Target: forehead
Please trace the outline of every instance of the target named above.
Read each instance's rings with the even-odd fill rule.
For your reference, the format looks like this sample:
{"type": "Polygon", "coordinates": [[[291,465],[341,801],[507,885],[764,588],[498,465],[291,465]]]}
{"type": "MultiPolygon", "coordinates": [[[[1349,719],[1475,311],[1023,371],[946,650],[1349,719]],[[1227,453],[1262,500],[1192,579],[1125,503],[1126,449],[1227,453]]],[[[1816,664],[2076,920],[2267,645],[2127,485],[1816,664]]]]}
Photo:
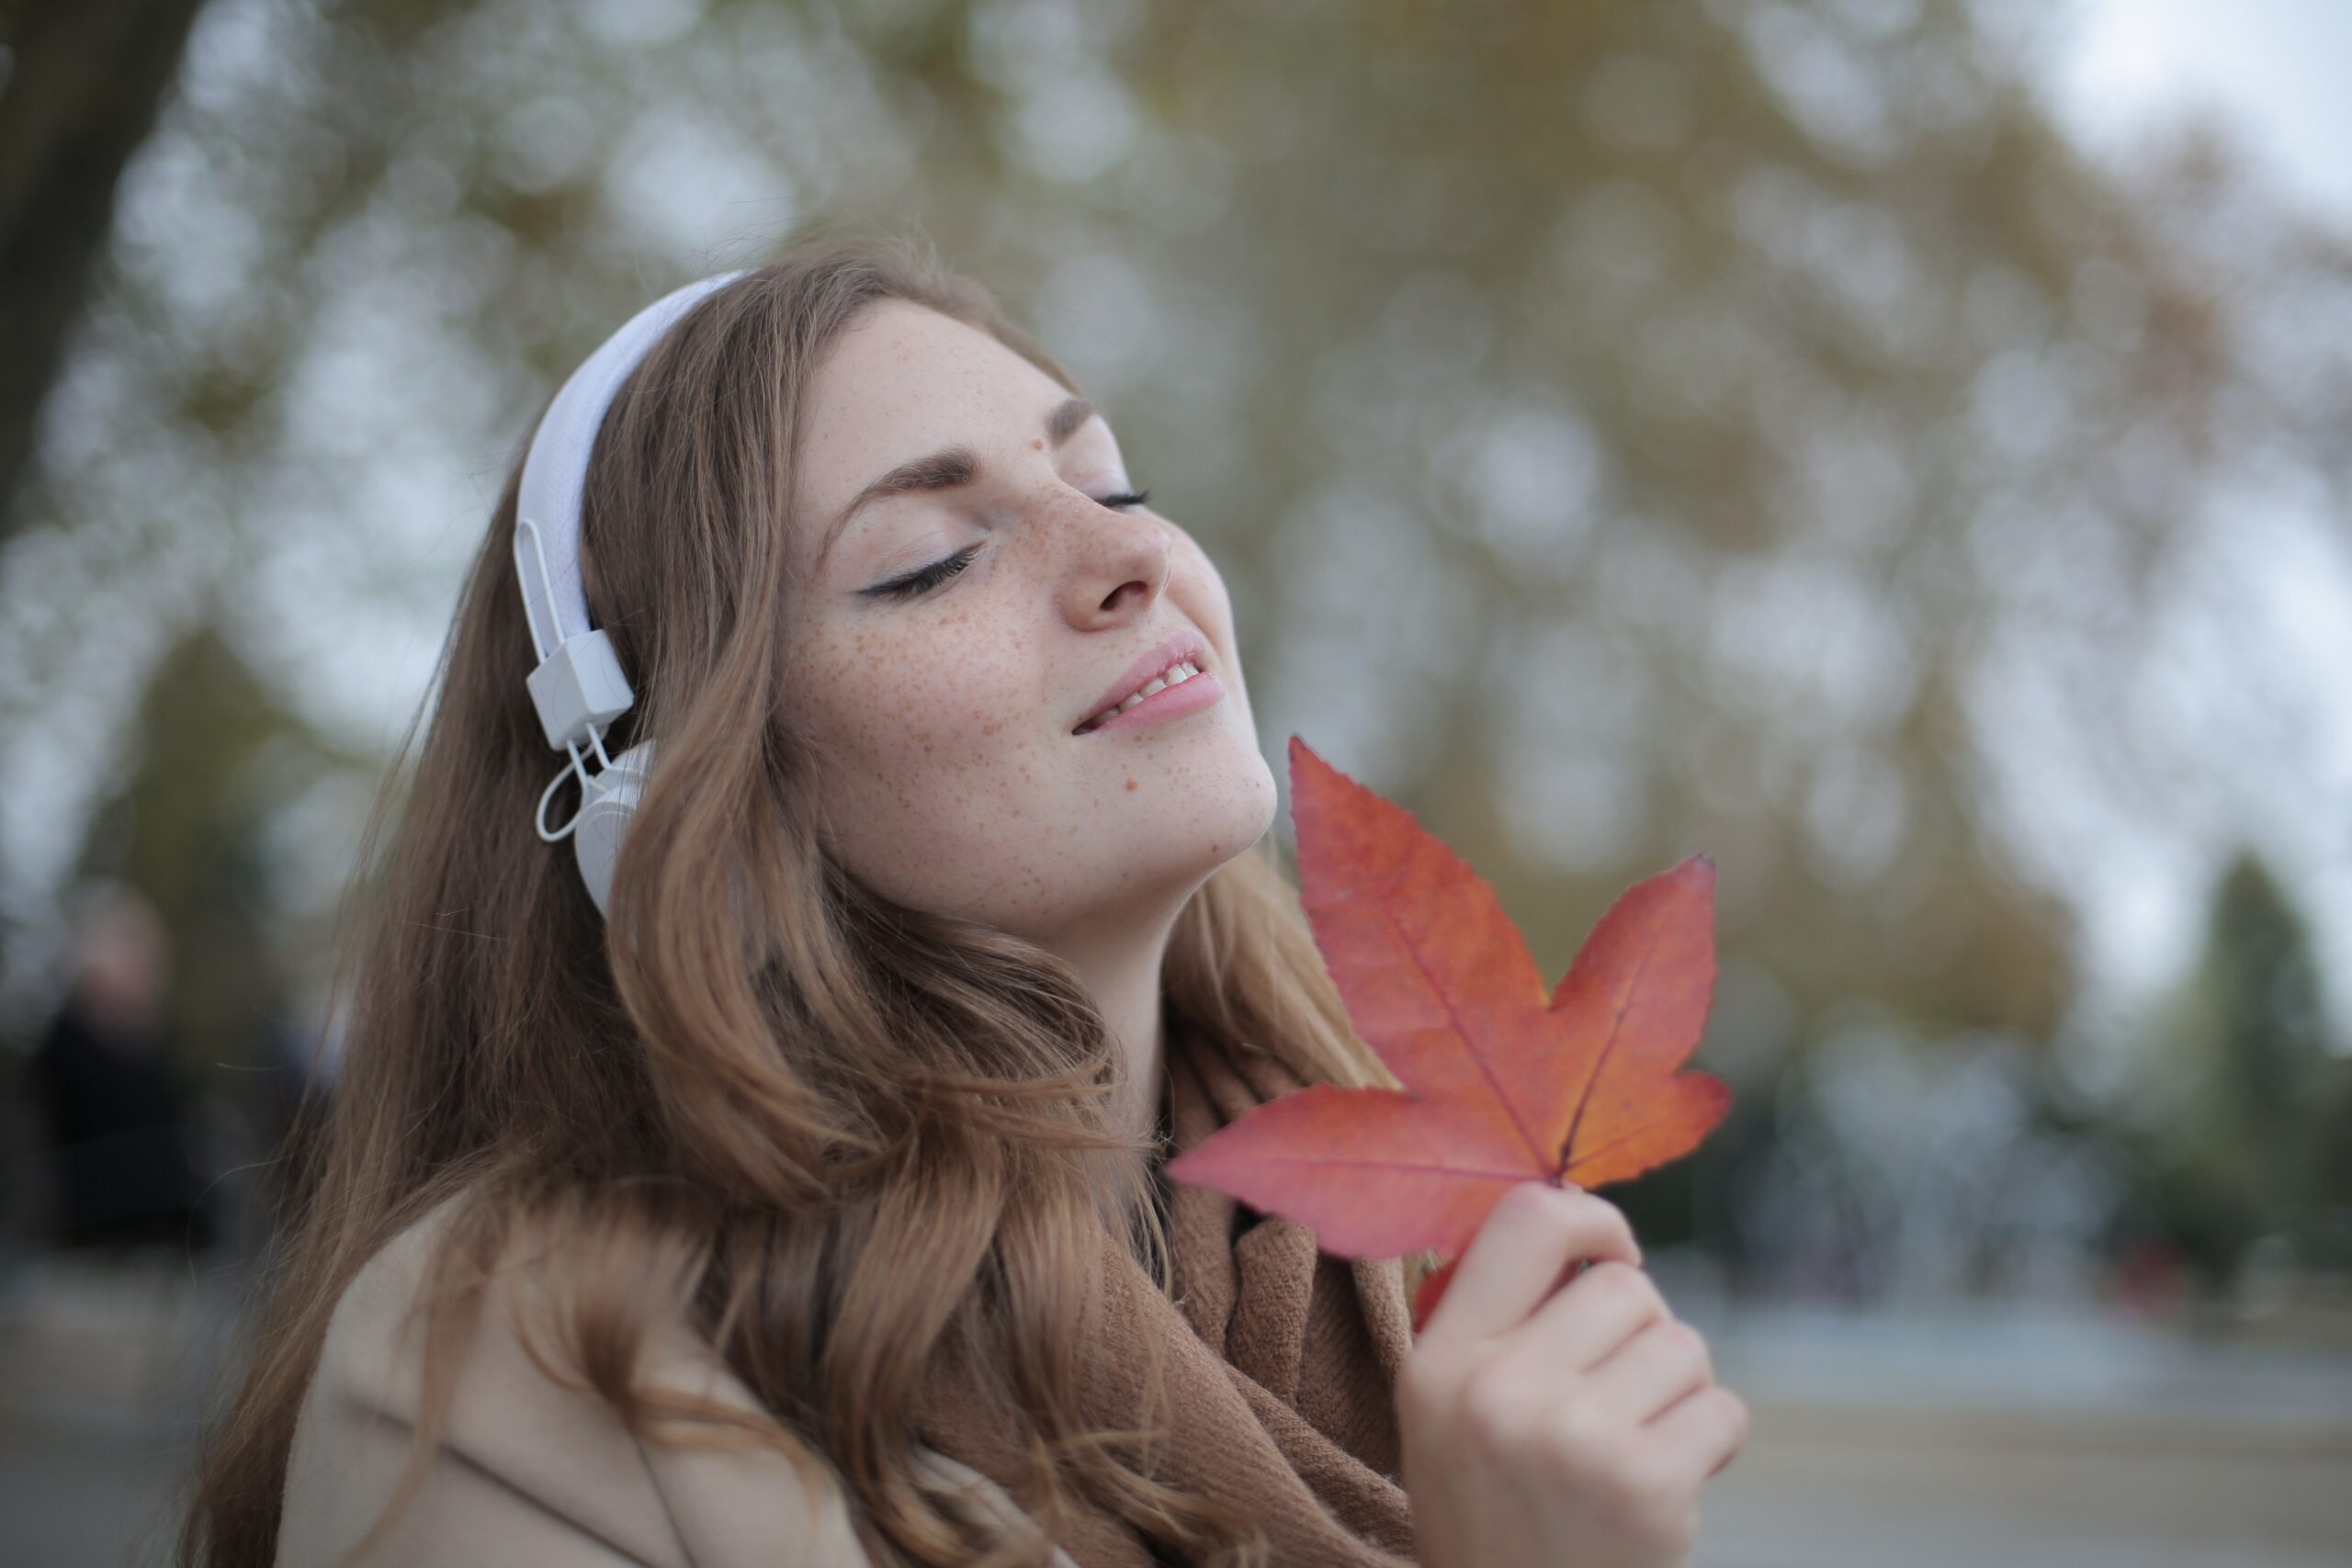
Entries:
{"type": "Polygon", "coordinates": [[[826,518],[876,475],[898,464],[960,442],[987,448],[1035,438],[1044,412],[1069,395],[1067,389],[1033,363],[978,328],[904,300],[887,299],[869,307],[838,337],[808,387],[796,488],[808,516],[826,518]]]}

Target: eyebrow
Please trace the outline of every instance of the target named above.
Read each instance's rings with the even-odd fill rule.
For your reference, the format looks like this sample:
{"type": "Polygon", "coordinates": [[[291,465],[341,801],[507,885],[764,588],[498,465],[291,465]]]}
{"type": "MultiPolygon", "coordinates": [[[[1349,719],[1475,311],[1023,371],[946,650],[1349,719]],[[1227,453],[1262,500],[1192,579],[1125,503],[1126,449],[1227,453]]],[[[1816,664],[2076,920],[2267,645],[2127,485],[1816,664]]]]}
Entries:
{"type": "MultiPolygon", "coordinates": [[[[837,513],[824,534],[815,562],[820,566],[835,541],[856,513],[870,502],[887,497],[955,488],[978,480],[984,471],[978,455],[969,445],[962,444],[898,465],[870,482],[837,513]]],[[[1051,445],[1057,449],[1096,413],[1095,406],[1083,398],[1072,397],[1058,404],[1048,415],[1043,429],[1051,445]]]]}

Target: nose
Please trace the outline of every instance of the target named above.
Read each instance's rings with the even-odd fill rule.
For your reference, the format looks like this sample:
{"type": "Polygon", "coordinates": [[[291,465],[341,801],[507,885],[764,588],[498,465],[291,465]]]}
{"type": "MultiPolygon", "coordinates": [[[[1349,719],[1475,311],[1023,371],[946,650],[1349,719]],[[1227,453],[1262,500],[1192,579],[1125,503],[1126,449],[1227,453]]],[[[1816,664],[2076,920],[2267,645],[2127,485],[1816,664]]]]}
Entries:
{"type": "Polygon", "coordinates": [[[1082,498],[1069,513],[1071,558],[1061,587],[1070,625],[1082,629],[1134,618],[1147,611],[1164,592],[1173,565],[1174,542],[1169,529],[1154,518],[1102,507],[1090,498],[1082,498]]]}

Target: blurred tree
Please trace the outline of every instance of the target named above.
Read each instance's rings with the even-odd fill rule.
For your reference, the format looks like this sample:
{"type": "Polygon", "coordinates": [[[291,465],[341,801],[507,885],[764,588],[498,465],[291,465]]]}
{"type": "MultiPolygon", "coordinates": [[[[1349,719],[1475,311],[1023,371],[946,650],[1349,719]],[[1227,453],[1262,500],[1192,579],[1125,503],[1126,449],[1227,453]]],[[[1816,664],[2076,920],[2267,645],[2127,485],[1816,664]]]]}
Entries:
{"type": "MultiPolygon", "coordinates": [[[[135,166],[39,497],[0,559],[0,719],[51,730],[50,781],[104,776],[104,732],[58,716],[120,713],[216,592],[263,689],[355,755],[384,728],[361,708],[396,650],[434,644],[496,478],[556,378],[650,293],[818,226],[921,225],[1035,324],[1110,410],[1134,468],[1225,572],[1270,756],[1291,731],[1417,813],[1491,879],[1553,976],[1625,883],[1701,847],[1719,857],[1724,946],[1754,976],[1725,1002],[1725,1045],[1771,1011],[1770,1051],[1794,1052],[1857,1001],[1943,1038],[1977,1029],[2045,1042],[2077,994],[2078,824],[2130,821],[2160,834],[2250,811],[2240,785],[2296,754],[2266,682],[2234,689],[2230,745],[2186,737],[2154,658],[2157,589],[2225,531],[2199,502],[2234,453],[2340,473],[2346,387],[2340,344],[2253,314],[2342,296],[2352,263],[2263,202],[2258,184],[2211,150],[2130,178],[2088,164],[2049,124],[2030,62],[2055,17],[2041,6],[1713,0],[1373,0],[1287,6],[706,1],[571,7],[499,0],[217,0],[199,20],[186,80],[135,166]]],[[[36,827],[74,812],[0,818],[12,912],[55,878],[36,827]]],[[[1720,1213],[1723,1172],[1669,1201],[1720,1213]]]]}
{"type": "Polygon", "coordinates": [[[168,1032],[188,1077],[239,1100],[260,1055],[285,1008],[287,988],[273,829],[310,784],[358,760],[332,751],[258,680],[229,642],[209,625],[200,625],[162,660],[139,709],[130,763],[119,786],[95,816],[79,862],[82,874],[117,877],[140,888],[153,899],[169,931],[174,956],[168,1032]]]}
{"type": "Polygon", "coordinates": [[[2309,1231],[2309,1249],[2312,1262],[2352,1276],[2352,1056],[2338,1056],[2327,1070],[2315,1110],[2320,1166],[2316,1186],[2317,1212],[2309,1231]]]}
{"type": "Polygon", "coordinates": [[[31,446],[35,417],[63,357],[68,332],[80,318],[91,272],[104,255],[119,175],[137,146],[150,132],[202,0],[12,0],[0,7],[0,541],[6,540],[17,510],[10,504],[31,446]]]}
{"type": "Polygon", "coordinates": [[[2162,1010],[2131,1117],[2144,1190],[2136,1196],[2143,1228],[2153,1224],[2216,1280],[2228,1278],[2248,1245],[2265,1235],[2285,1235],[2310,1257],[2333,1225],[2327,1211],[2344,1202],[2339,1152],[2331,1146],[2352,1061],[2337,1054],[2306,924],[2272,873],[2252,853],[2241,853],[2215,886],[2204,953],[2193,976],[2162,1010]]]}
{"type": "MultiPolygon", "coordinates": [[[[2009,615],[2047,595],[2023,536],[1985,538],[1988,510],[2046,506],[2128,562],[2157,547],[2173,519],[2056,500],[2098,490],[2126,421],[2177,425],[2185,452],[2222,376],[2194,311],[2137,339],[2095,340],[2069,306],[2081,271],[2132,276],[2135,332],[2170,285],[2144,262],[2130,201],[2068,154],[1969,9],[1618,5],[1371,7],[1348,51],[1330,50],[1322,12],[1258,24],[1243,66],[1218,7],[1153,10],[1135,52],[1143,95],[1196,146],[1218,146],[1228,221],[1180,239],[1206,287],[1165,286],[1188,310],[1253,322],[1234,407],[1196,446],[1238,455],[1179,497],[1252,592],[1244,637],[1271,669],[1272,726],[1325,735],[1494,876],[1555,971],[1626,879],[1704,846],[1723,859],[1725,939],[1767,964],[1806,1012],[1863,996],[1939,1023],[2048,1034],[2074,992],[2071,918],[2054,889],[2033,886],[1984,798],[1981,750],[1999,744],[1982,665],[2009,615]],[[2072,440],[2030,430],[2001,452],[2028,400],[2069,400],[2072,440]],[[2176,396],[2123,395],[2143,354],[2177,367],[2176,396]]],[[[2130,573],[2102,590],[2129,604],[2130,573]]]]}

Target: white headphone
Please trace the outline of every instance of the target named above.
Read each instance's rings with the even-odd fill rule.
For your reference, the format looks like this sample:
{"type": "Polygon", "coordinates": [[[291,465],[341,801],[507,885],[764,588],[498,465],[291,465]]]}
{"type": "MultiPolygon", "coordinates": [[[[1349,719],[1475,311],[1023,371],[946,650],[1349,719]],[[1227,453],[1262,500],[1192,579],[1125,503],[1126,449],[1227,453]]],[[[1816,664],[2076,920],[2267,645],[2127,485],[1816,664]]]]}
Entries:
{"type": "Polygon", "coordinates": [[[571,836],[582,877],[600,914],[605,913],[622,837],[651,766],[653,741],[640,741],[615,759],[605,756],[601,729],[634,705],[635,698],[606,631],[591,627],[579,560],[581,500],[590,456],[609,404],[628,375],[673,324],[706,295],[746,274],[737,270],[697,280],[647,306],[611,336],[574,371],[554,398],[534,434],[520,483],[514,547],[529,629],[539,662],[526,682],[549,745],[567,753],[568,763],[541,795],[533,822],[541,840],[552,843],[571,836]],[[549,830],[545,818],[549,802],[567,776],[580,779],[582,804],[560,829],[549,830]],[[592,775],[585,765],[592,754],[600,769],[592,775]]]}

